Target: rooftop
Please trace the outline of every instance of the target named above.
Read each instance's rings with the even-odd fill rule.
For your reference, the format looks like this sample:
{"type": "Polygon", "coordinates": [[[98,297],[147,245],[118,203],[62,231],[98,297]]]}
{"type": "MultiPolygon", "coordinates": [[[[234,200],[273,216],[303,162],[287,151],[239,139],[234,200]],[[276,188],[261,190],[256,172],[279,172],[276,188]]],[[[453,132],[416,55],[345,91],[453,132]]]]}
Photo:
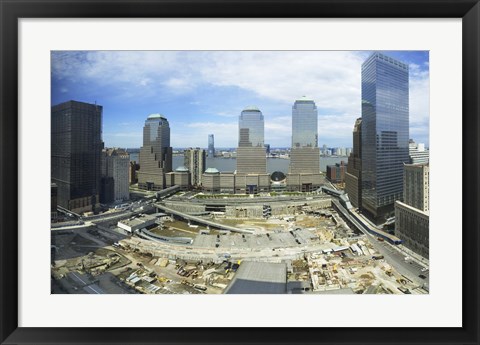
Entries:
{"type": "Polygon", "coordinates": [[[125,219],[120,221],[120,223],[124,224],[130,227],[138,226],[150,221],[151,221],[157,218],[156,217],[144,214],[144,215],[131,219],[125,219]]]}
{"type": "Polygon", "coordinates": [[[166,117],[164,115],[157,113],[156,114],[152,114],[148,116],[147,120],[156,119],[165,119],[166,121],[166,117]]]}
{"type": "Polygon", "coordinates": [[[234,277],[225,291],[226,294],[282,294],[286,293],[287,267],[285,263],[252,262],[246,261],[243,261],[240,266],[234,277]]]}
{"type": "Polygon", "coordinates": [[[215,173],[219,173],[219,170],[215,168],[210,167],[206,169],[205,172],[205,173],[209,173],[211,174],[215,173]]]}
{"type": "Polygon", "coordinates": [[[306,97],[307,96],[302,96],[302,97],[296,100],[295,102],[314,102],[314,100],[306,97]]]}
{"type": "Polygon", "coordinates": [[[180,166],[174,171],[179,172],[187,172],[189,171],[188,168],[187,168],[184,166],[180,166]]]}
{"type": "Polygon", "coordinates": [[[243,111],[249,111],[260,112],[259,108],[255,106],[248,106],[246,107],[245,107],[243,111]]]}

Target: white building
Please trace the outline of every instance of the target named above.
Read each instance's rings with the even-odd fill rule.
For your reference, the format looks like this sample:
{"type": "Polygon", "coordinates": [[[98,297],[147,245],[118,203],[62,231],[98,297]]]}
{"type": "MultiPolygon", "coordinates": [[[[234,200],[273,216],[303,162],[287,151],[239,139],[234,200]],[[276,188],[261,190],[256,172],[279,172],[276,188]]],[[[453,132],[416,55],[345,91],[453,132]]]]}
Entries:
{"type": "Polygon", "coordinates": [[[130,159],[129,155],[125,150],[117,148],[110,148],[103,151],[102,174],[103,176],[112,177],[114,182],[114,187],[113,198],[115,201],[120,200],[129,200],[129,171],[130,159]]]}
{"type": "Polygon", "coordinates": [[[409,153],[410,163],[413,164],[428,164],[429,162],[429,151],[425,149],[425,145],[422,143],[416,143],[411,140],[409,144],[409,153]]]}
{"type": "Polygon", "coordinates": [[[155,216],[151,216],[145,214],[138,217],[132,217],[132,218],[119,221],[117,224],[118,227],[123,229],[130,233],[132,233],[136,230],[146,228],[155,224],[156,218],[155,216]]]}

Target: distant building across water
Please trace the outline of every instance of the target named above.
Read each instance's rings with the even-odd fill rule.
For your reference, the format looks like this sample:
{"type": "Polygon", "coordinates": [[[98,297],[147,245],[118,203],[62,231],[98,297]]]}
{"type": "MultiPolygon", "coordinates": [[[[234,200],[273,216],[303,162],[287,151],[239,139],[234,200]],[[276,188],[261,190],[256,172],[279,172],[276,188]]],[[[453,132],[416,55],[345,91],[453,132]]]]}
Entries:
{"type": "Polygon", "coordinates": [[[215,151],[214,138],[214,134],[209,134],[208,137],[208,156],[211,157],[215,157],[215,151]]]}

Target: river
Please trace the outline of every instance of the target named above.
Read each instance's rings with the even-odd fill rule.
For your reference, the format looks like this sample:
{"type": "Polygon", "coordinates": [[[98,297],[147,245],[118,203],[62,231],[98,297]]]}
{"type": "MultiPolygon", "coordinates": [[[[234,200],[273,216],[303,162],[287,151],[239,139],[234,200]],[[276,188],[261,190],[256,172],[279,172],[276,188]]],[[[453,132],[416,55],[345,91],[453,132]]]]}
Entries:
{"type": "MultiPolygon", "coordinates": [[[[232,172],[236,170],[236,158],[207,157],[206,162],[206,168],[215,168],[222,172],[232,172]]],[[[267,172],[272,173],[276,171],[280,171],[286,174],[288,171],[290,159],[276,158],[267,158],[267,172]]],[[[333,165],[342,161],[347,162],[347,157],[320,157],[320,171],[326,172],[326,165],[333,165]]],[[[183,155],[174,155],[172,164],[173,170],[185,164],[183,155]]],[[[130,153],[130,161],[139,161],[139,153],[130,153]]]]}

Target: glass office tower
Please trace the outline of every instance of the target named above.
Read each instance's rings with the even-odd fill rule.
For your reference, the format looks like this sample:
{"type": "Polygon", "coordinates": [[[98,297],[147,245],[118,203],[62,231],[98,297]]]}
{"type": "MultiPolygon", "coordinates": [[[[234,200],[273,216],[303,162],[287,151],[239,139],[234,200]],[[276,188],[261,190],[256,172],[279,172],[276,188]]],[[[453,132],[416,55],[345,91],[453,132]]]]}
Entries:
{"type": "Polygon", "coordinates": [[[246,107],[241,113],[239,120],[239,139],[237,151],[237,173],[259,173],[261,174],[266,173],[266,153],[264,145],[264,117],[260,110],[256,107],[246,107]]]}
{"type": "Polygon", "coordinates": [[[139,157],[140,169],[138,173],[138,187],[142,189],[153,190],[160,190],[166,188],[165,173],[172,172],[172,149],[170,146],[170,129],[168,120],[162,114],[153,114],[147,117],[143,131],[143,146],[141,147],[139,157]]]}
{"type": "Polygon", "coordinates": [[[317,108],[314,101],[303,96],[301,99],[296,100],[292,108],[292,144],[290,158],[290,164],[289,173],[320,173],[319,161],[320,151],[318,147],[318,115],[317,108]]]}
{"type": "Polygon", "coordinates": [[[303,96],[301,99],[296,100],[292,108],[292,148],[305,147],[318,147],[318,115],[317,108],[314,101],[303,96]]]}
{"type": "Polygon", "coordinates": [[[101,166],[101,157],[103,146],[101,135],[102,131],[102,106],[98,105],[75,101],[68,101],[51,107],[51,180],[58,188],[57,201],[59,205],[74,212],[80,213],[94,211],[99,207],[100,198],[101,166]]]}
{"type": "Polygon", "coordinates": [[[408,163],[409,135],[409,69],[408,65],[376,51],[362,65],[362,208],[368,211],[375,219],[379,221],[393,214],[393,208],[395,200],[402,200],[403,194],[403,163],[408,163]]]}
{"type": "Polygon", "coordinates": [[[264,117],[260,110],[256,107],[246,107],[241,113],[239,120],[239,147],[264,147],[264,117]]]}
{"type": "Polygon", "coordinates": [[[209,134],[208,137],[208,156],[210,157],[214,157],[215,155],[214,138],[214,134],[209,134]]]}

